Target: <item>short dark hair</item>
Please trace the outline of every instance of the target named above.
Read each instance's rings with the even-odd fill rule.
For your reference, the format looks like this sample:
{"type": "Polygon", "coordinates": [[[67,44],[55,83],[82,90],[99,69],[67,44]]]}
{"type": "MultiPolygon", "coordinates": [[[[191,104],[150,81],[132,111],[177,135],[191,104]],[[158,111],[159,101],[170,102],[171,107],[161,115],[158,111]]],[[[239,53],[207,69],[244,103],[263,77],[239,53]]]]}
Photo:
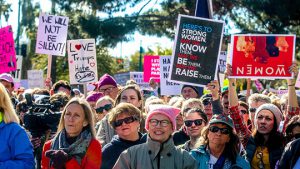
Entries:
{"type": "Polygon", "coordinates": [[[52,87],[53,91],[56,93],[57,93],[59,88],[62,87],[68,89],[70,91],[71,91],[71,87],[69,83],[67,81],[63,80],[59,80],[59,81],[55,83],[52,87]]]}

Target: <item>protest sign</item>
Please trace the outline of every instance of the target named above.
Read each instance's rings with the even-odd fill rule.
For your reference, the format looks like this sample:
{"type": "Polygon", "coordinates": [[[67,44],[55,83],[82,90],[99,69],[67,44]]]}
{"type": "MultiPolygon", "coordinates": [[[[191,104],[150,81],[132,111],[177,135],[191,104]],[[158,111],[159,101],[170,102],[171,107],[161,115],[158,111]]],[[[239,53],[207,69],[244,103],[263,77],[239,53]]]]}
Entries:
{"type": "Polygon", "coordinates": [[[118,73],[114,75],[114,77],[117,83],[123,86],[125,86],[128,79],[129,81],[130,79],[130,72],[124,72],[122,73],[118,73]]]}
{"type": "Polygon", "coordinates": [[[160,71],[159,60],[159,56],[153,56],[148,55],[144,56],[144,82],[149,82],[149,80],[152,76],[156,82],[159,82],[160,80],[160,71]]]}
{"type": "Polygon", "coordinates": [[[181,93],[181,91],[182,85],[178,83],[172,82],[171,82],[167,80],[169,75],[171,63],[171,56],[160,56],[160,91],[161,91],[160,95],[180,95],[181,93]]]}
{"type": "Polygon", "coordinates": [[[134,80],[139,85],[141,89],[146,89],[150,88],[149,84],[148,82],[144,82],[144,73],[142,72],[130,72],[130,79],[134,80]]]}
{"type": "Polygon", "coordinates": [[[29,70],[27,71],[28,83],[28,87],[32,89],[35,88],[43,88],[44,86],[43,71],[41,70],[29,70]]]}
{"type": "Polygon", "coordinates": [[[70,84],[84,84],[92,82],[96,82],[98,80],[97,67],[96,55],[95,40],[93,39],[80,39],[78,40],[70,40],[67,42],[68,48],[68,60],[69,66],[70,84]]]}
{"type": "Polygon", "coordinates": [[[41,13],[39,17],[39,23],[37,35],[36,48],[36,53],[43,54],[53,55],[64,56],[65,54],[66,48],[66,44],[68,25],[69,18],[68,17],[60,16],[48,15],[41,13]]]}
{"type": "Polygon", "coordinates": [[[13,32],[11,27],[9,24],[9,26],[1,28],[0,31],[0,74],[3,73],[14,71],[16,70],[16,55],[14,41],[13,36],[13,32]]]}
{"type": "Polygon", "coordinates": [[[21,78],[22,66],[23,57],[20,55],[16,55],[16,59],[17,67],[15,71],[11,72],[12,77],[14,78],[14,82],[20,82],[21,78]]]}
{"type": "Polygon", "coordinates": [[[219,55],[219,62],[218,67],[219,65],[219,71],[220,73],[224,73],[226,69],[226,65],[227,53],[226,51],[221,51],[219,55]]]}
{"type": "Polygon", "coordinates": [[[183,15],[179,15],[177,26],[176,36],[175,41],[175,46],[173,49],[173,53],[171,69],[170,81],[198,86],[204,86],[208,83],[216,78],[219,53],[221,46],[222,37],[223,33],[224,22],[209,19],[187,16],[183,15]]]}
{"type": "Polygon", "coordinates": [[[278,79],[291,78],[292,74],[289,72],[289,68],[294,60],[295,48],[295,35],[288,35],[264,34],[259,34],[245,35],[242,34],[238,35],[233,35],[231,39],[231,44],[230,56],[232,68],[232,77],[238,78],[253,77],[262,77],[265,79],[275,78],[278,79]]]}

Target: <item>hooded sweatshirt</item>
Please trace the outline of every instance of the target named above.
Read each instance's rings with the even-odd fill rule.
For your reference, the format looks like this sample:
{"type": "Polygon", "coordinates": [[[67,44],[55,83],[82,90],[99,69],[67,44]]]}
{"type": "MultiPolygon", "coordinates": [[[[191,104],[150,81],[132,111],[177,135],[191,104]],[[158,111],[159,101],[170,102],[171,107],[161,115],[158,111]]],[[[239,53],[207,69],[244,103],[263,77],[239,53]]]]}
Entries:
{"type": "Polygon", "coordinates": [[[144,143],[146,142],[145,138],[144,137],[143,138],[141,133],[139,133],[139,139],[135,141],[131,141],[125,140],[116,135],[112,138],[112,141],[104,146],[102,150],[102,164],[101,169],[112,169],[112,168],[116,162],[122,152],[132,146],[144,143]]]}

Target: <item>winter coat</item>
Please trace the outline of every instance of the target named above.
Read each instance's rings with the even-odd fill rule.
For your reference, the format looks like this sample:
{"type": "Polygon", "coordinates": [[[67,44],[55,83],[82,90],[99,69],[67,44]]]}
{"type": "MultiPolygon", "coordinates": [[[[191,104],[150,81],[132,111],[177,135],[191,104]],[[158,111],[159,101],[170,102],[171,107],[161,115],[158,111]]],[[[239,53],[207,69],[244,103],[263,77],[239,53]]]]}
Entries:
{"type": "MultiPolygon", "coordinates": [[[[210,159],[210,154],[206,147],[207,146],[200,146],[199,148],[191,150],[190,154],[195,158],[198,164],[198,169],[207,169],[209,168],[208,163],[210,159]]],[[[244,169],[250,169],[250,165],[248,161],[244,158],[239,155],[238,155],[236,159],[236,163],[235,164],[231,164],[231,163],[229,160],[225,159],[225,162],[223,166],[223,169],[230,169],[235,168],[235,169],[239,168],[244,169]]]]}
{"type": "Polygon", "coordinates": [[[187,141],[191,139],[190,138],[186,133],[184,127],[181,127],[180,129],[173,134],[173,139],[175,146],[178,146],[183,144],[187,141]]]}
{"type": "MultiPolygon", "coordinates": [[[[75,158],[70,159],[67,163],[66,161],[65,168],[68,169],[99,169],[101,165],[102,158],[101,151],[101,146],[98,140],[94,139],[92,139],[90,143],[86,153],[84,157],[82,158],[81,165],[77,162],[75,158]]],[[[50,158],[49,158],[45,156],[45,152],[48,150],[50,150],[51,146],[52,140],[50,140],[46,142],[43,149],[42,158],[42,169],[53,169],[52,167],[50,168],[50,158]]]]}
{"type": "Polygon", "coordinates": [[[107,114],[100,122],[99,129],[98,129],[96,137],[97,137],[97,140],[99,140],[102,146],[103,147],[110,142],[114,135],[116,135],[116,133],[114,129],[109,124],[108,120],[109,114],[107,114]]]}
{"type": "Polygon", "coordinates": [[[281,158],[277,167],[279,169],[283,168],[288,169],[292,169],[296,163],[300,156],[300,138],[297,139],[287,144],[285,148],[283,153],[282,154],[281,158]]]}
{"type": "Polygon", "coordinates": [[[101,169],[110,169],[112,168],[122,152],[132,146],[140,144],[145,143],[145,140],[142,140],[142,134],[139,133],[140,138],[136,141],[130,141],[122,139],[117,135],[114,136],[111,142],[105,145],[102,150],[102,164],[101,169]]]}
{"type": "Polygon", "coordinates": [[[4,123],[4,121],[3,120],[0,124],[0,169],[32,169],[35,167],[35,163],[33,153],[33,148],[31,143],[29,140],[28,136],[23,128],[18,124],[13,122],[11,123],[4,123]]]}
{"type": "MultiPolygon", "coordinates": [[[[275,149],[268,149],[269,153],[269,157],[270,165],[271,168],[274,169],[277,161],[279,160],[282,154],[284,148],[283,146],[279,146],[275,149]]],[[[248,141],[246,148],[248,162],[249,161],[251,162],[255,154],[256,150],[256,144],[253,137],[251,136],[249,140],[248,141]]]]}
{"type": "Polygon", "coordinates": [[[113,169],[196,169],[196,161],[191,157],[187,151],[175,147],[174,143],[172,138],[169,138],[165,143],[161,143],[154,141],[148,136],[147,138],[147,142],[142,144],[131,147],[126,150],[122,152],[113,169]]]}

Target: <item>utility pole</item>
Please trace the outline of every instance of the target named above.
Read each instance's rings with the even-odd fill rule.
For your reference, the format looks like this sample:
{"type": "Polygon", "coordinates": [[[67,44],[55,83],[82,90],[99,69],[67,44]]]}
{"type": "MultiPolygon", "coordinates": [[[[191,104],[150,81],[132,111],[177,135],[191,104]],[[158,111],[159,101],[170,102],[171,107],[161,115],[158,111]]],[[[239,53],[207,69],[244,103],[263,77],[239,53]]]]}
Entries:
{"type": "Polygon", "coordinates": [[[139,71],[142,71],[142,55],[143,51],[142,44],[142,40],[140,40],[140,49],[139,62],[139,71]]]}
{"type": "Polygon", "coordinates": [[[19,42],[20,36],[20,14],[21,0],[18,0],[18,22],[17,37],[17,41],[16,52],[18,56],[20,53],[20,46],[19,42]]]}

